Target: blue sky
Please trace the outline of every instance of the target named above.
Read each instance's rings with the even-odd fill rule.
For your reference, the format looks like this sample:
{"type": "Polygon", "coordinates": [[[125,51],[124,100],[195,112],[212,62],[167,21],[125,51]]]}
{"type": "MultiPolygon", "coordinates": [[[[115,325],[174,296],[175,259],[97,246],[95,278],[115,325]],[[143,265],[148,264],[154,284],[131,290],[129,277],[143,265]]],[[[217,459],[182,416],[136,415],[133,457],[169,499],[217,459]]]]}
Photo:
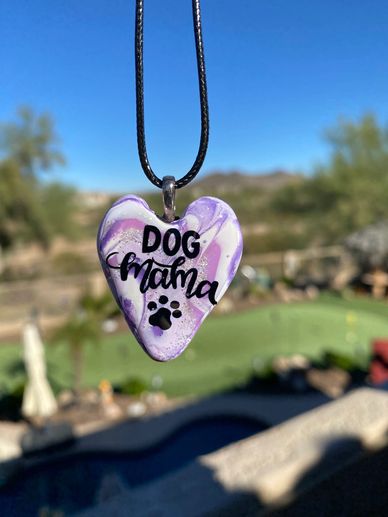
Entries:
{"type": "MultiPolygon", "coordinates": [[[[261,172],[279,168],[309,172],[315,163],[324,159],[328,150],[322,139],[323,130],[335,124],[339,116],[357,118],[367,111],[373,111],[383,123],[388,117],[388,1],[308,0],[202,0],[203,25],[208,79],[211,130],[209,150],[202,174],[215,170],[261,172]]],[[[138,162],[135,128],[134,65],[134,0],[0,0],[0,120],[10,120],[19,105],[28,104],[37,110],[51,112],[55,118],[68,164],[56,177],[88,190],[133,191],[150,187],[138,162]]],[[[145,0],[145,79],[146,127],[150,161],[158,174],[181,176],[191,165],[197,150],[199,135],[199,106],[190,0],[145,0]]]]}

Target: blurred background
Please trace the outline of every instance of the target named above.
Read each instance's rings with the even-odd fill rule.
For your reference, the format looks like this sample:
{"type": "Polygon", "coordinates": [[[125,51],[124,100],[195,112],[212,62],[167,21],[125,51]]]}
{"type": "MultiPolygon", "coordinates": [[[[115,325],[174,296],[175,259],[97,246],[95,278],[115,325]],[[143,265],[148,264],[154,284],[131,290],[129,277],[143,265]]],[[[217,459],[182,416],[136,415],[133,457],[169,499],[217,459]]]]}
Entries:
{"type": "MultiPolygon", "coordinates": [[[[0,458],[1,500],[9,515],[67,515],[104,502],[127,490],[166,475],[213,451],[366,386],[384,386],[388,379],[388,125],[387,4],[383,1],[310,2],[202,1],[202,11],[209,94],[211,132],[209,150],[203,170],[191,185],[177,192],[177,214],[202,194],[220,197],[232,206],[240,221],[244,237],[244,253],[238,276],[183,355],[167,365],[151,361],[135,342],[109,292],[97,259],[95,240],[100,220],[113,201],[125,193],[140,193],[158,214],[162,211],[161,193],[149,184],[138,163],[135,127],[134,68],[134,1],[0,1],[0,458]],[[69,469],[75,443],[93,444],[93,454],[69,469]],[[72,484],[85,477],[85,468],[91,477],[82,495],[70,496],[72,484]],[[105,453],[117,439],[128,458],[107,457],[105,453]],[[38,469],[39,476],[20,475],[20,460],[25,468],[38,469]],[[55,469],[57,483],[69,490],[55,490],[50,469],[55,469]],[[140,438],[146,432],[155,439],[143,443],[140,438]],[[97,454],[100,430],[104,438],[97,454]]],[[[190,168],[197,150],[200,130],[198,93],[190,1],[145,2],[145,118],[150,161],[157,174],[181,176],[190,168]]]]}

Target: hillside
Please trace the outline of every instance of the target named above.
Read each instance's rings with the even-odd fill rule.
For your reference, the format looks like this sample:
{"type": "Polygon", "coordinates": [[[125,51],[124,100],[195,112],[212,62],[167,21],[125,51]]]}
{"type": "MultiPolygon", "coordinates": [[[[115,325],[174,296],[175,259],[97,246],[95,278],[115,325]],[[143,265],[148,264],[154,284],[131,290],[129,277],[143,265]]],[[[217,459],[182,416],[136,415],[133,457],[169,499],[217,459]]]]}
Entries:
{"type": "MultiPolygon", "coordinates": [[[[177,191],[176,195],[177,213],[181,213],[190,202],[201,196],[207,195],[221,198],[233,207],[243,227],[244,226],[261,223],[264,218],[270,218],[274,215],[268,208],[268,203],[274,192],[283,187],[292,183],[303,181],[303,176],[278,171],[269,174],[253,175],[235,172],[229,173],[213,173],[192,182],[189,186],[177,191]]],[[[156,211],[161,209],[161,194],[157,192],[143,194],[145,199],[156,211]]]]}
{"type": "Polygon", "coordinates": [[[191,188],[202,195],[204,195],[208,192],[218,193],[227,192],[239,192],[246,189],[257,189],[260,191],[272,191],[294,182],[300,181],[303,177],[298,174],[294,174],[279,170],[268,173],[260,174],[246,174],[234,171],[228,173],[222,172],[214,172],[209,174],[204,177],[194,181],[191,188]]]}
{"type": "MultiPolygon", "coordinates": [[[[301,175],[288,173],[283,171],[261,174],[246,174],[234,171],[229,173],[215,172],[205,176],[201,175],[188,186],[176,192],[177,216],[183,212],[187,205],[199,197],[207,195],[221,198],[231,206],[236,213],[243,228],[246,252],[255,253],[281,250],[290,247],[300,247],[305,245],[307,239],[289,226],[285,228],[284,223],[271,205],[274,195],[283,188],[291,184],[302,183],[305,178],[301,175]]],[[[106,210],[120,195],[98,194],[91,192],[83,192],[79,197],[81,209],[79,219],[87,229],[88,233],[94,237],[98,224],[106,210]]],[[[144,192],[139,194],[145,199],[152,209],[161,215],[162,209],[162,199],[160,190],[153,187],[152,191],[144,192]]]]}

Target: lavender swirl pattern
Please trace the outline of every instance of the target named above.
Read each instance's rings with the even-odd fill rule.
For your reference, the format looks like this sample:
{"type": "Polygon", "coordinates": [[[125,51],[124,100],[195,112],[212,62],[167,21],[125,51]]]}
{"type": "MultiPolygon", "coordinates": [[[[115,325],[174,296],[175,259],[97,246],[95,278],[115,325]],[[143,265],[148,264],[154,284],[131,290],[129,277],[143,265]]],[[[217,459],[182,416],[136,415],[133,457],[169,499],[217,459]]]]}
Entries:
{"type": "Polygon", "coordinates": [[[203,321],[226,291],[236,272],[242,255],[242,235],[235,213],[224,201],[211,197],[203,197],[191,203],[181,217],[172,223],[168,223],[158,217],[140,197],[127,195],[116,202],[107,212],[100,225],[97,242],[99,258],[108,283],[129,327],[144,350],[155,360],[168,361],[180,355],[188,345],[203,321]]]}

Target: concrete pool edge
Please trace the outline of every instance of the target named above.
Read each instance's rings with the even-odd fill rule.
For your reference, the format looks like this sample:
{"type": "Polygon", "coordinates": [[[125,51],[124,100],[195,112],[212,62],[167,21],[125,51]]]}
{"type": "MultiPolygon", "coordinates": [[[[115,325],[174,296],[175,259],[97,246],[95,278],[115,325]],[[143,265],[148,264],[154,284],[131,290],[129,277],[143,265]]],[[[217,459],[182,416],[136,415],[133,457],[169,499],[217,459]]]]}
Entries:
{"type": "Polygon", "coordinates": [[[270,427],[328,401],[327,397],[319,393],[312,393],[300,395],[267,395],[240,393],[216,395],[202,399],[193,398],[183,401],[165,411],[136,419],[127,419],[103,424],[94,424],[75,426],[73,430],[74,441],[67,445],[56,444],[58,450],[42,449],[31,455],[23,455],[20,445],[21,435],[27,431],[27,425],[11,426],[9,433],[11,456],[0,463],[0,483],[4,484],[17,473],[39,464],[53,461],[74,454],[94,452],[134,452],[151,448],[166,440],[178,430],[194,421],[210,417],[223,416],[252,419],[265,424],[270,427]]]}
{"type": "Polygon", "coordinates": [[[89,427],[84,433],[84,429],[79,430],[75,429],[75,435],[78,439],[76,447],[83,451],[95,450],[112,451],[134,451],[151,447],[164,440],[176,430],[196,420],[208,417],[221,416],[248,418],[262,422],[271,427],[310,409],[325,403],[329,400],[326,396],[318,393],[297,396],[293,395],[278,395],[274,396],[250,394],[233,394],[217,395],[202,399],[192,399],[185,404],[156,415],[140,418],[136,420],[125,420],[114,425],[95,428],[93,433],[89,427]]]}
{"type": "Polygon", "coordinates": [[[376,449],[386,443],[386,434],[388,427],[388,393],[362,387],[335,401],[307,412],[268,430],[199,458],[180,470],[143,486],[127,490],[107,501],[79,514],[85,517],[109,515],[122,516],[130,514],[139,517],[154,514],[160,516],[183,515],[187,517],[201,515],[237,515],[242,513],[257,515],[292,499],[305,490],[299,480],[319,466],[310,481],[314,483],[357,459],[364,448],[376,449]],[[322,462],[323,457],[331,460],[322,462]]]}

